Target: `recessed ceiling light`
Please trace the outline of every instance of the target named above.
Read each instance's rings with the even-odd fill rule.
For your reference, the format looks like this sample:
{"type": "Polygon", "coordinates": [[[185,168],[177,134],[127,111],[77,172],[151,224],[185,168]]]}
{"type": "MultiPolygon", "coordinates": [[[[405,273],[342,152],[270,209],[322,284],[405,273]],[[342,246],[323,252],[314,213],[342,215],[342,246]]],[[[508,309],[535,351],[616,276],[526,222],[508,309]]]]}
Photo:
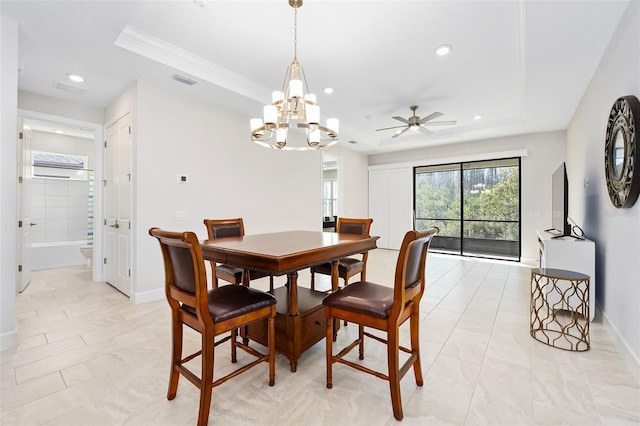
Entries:
{"type": "Polygon", "coordinates": [[[330,87],[325,87],[323,90],[324,93],[327,94],[332,94],[334,91],[334,89],[330,87]]]}
{"type": "Polygon", "coordinates": [[[480,120],[482,119],[482,115],[474,115],[473,118],[475,120],[480,120]]]}
{"type": "Polygon", "coordinates": [[[60,134],[64,134],[65,132],[63,130],[57,129],[52,130],[55,132],[53,133],[60,134]]]}
{"type": "Polygon", "coordinates": [[[449,45],[441,45],[436,48],[435,53],[439,56],[444,56],[450,53],[452,49],[453,48],[449,45]]]}
{"type": "Polygon", "coordinates": [[[85,81],[84,77],[81,76],[77,74],[70,73],[68,74],[67,75],[68,79],[75,82],[81,83],[85,81]]]}

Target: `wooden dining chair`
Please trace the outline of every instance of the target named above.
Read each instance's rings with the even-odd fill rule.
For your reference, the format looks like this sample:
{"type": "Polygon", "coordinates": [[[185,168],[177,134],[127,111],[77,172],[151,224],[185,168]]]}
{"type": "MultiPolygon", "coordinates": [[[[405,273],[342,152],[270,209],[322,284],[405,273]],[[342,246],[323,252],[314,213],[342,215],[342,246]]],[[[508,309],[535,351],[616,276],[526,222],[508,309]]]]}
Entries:
{"type": "Polygon", "coordinates": [[[385,380],[389,382],[394,417],[398,420],[402,420],[403,416],[400,389],[400,381],[413,365],[416,385],[423,386],[419,344],[419,308],[425,285],[425,265],[428,248],[431,240],[440,230],[436,227],[432,227],[424,231],[410,231],[406,233],[398,256],[393,287],[381,285],[365,281],[353,283],[342,289],[327,296],[323,301],[326,324],[326,387],[332,389],[332,368],[334,363],[340,363],[385,380]],[[366,336],[387,345],[387,374],[372,370],[359,363],[345,359],[346,355],[358,345],[359,351],[359,359],[364,360],[364,340],[366,336]],[[358,338],[336,355],[333,355],[333,322],[340,319],[358,324],[359,330],[358,338]],[[400,346],[400,327],[408,319],[410,323],[410,348],[400,346]],[[386,332],[386,336],[381,337],[364,331],[366,327],[386,332]],[[408,359],[400,366],[399,350],[409,354],[408,359]]]}
{"type": "MultiPolygon", "coordinates": [[[[214,261],[210,261],[211,267],[216,269],[216,273],[213,279],[213,287],[217,288],[219,284],[218,278],[233,284],[239,284],[243,283],[243,277],[247,280],[244,282],[248,285],[251,279],[257,279],[269,276],[269,289],[273,292],[273,277],[258,271],[250,271],[228,264],[218,264],[214,261]]],[[[228,237],[236,237],[245,235],[244,225],[242,217],[232,219],[204,219],[203,222],[207,230],[209,239],[214,239],[228,237]]]]}
{"type": "Polygon", "coordinates": [[[198,425],[207,425],[213,388],[263,362],[268,362],[269,378],[269,387],[275,384],[275,330],[276,298],[271,294],[240,285],[230,285],[208,290],[205,266],[199,241],[194,232],[175,232],[165,231],[158,228],[151,228],[148,233],[159,241],[164,265],[165,281],[165,293],[172,312],[172,343],[171,366],[167,398],[172,401],[176,395],[181,374],[200,389],[198,425]],[[236,363],[236,349],[240,348],[255,356],[255,360],[214,381],[214,348],[230,339],[231,345],[231,362],[236,363]],[[268,352],[264,354],[237,340],[237,328],[252,323],[266,320],[268,324],[267,331],[267,342],[268,352]],[[186,325],[201,334],[201,349],[194,353],[183,358],[183,325],[186,325]],[[198,356],[201,356],[201,373],[200,378],[185,365],[198,356]],[[215,337],[227,333],[226,336],[215,341],[215,337]]]}
{"type": "MultiPolygon", "coordinates": [[[[361,282],[366,280],[366,267],[368,256],[368,251],[358,255],[339,259],[338,264],[338,270],[339,278],[344,279],[344,286],[347,286],[350,278],[357,274],[361,274],[360,278],[361,282]]],[[[364,219],[354,218],[343,218],[341,217],[337,219],[336,228],[336,232],[341,233],[369,236],[371,225],[374,219],[368,218],[364,219]]],[[[311,267],[311,289],[315,289],[315,273],[332,276],[332,263],[325,263],[311,267]]]]}

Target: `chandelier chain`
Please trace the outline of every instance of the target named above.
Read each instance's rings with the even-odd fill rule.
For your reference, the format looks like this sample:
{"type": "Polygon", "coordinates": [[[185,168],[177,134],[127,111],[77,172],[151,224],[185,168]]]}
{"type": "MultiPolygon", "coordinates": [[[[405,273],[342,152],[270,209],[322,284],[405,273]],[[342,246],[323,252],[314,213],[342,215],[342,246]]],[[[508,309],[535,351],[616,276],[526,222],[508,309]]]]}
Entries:
{"type": "Polygon", "coordinates": [[[294,59],[297,60],[297,8],[295,8],[294,11],[294,59]]]}

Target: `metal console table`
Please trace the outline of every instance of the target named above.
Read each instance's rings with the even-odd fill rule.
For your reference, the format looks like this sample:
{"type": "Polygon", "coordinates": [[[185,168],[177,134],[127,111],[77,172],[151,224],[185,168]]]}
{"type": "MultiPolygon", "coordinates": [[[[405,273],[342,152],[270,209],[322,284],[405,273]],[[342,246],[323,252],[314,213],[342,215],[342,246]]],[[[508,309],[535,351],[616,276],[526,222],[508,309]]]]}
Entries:
{"type": "Polygon", "coordinates": [[[570,351],[585,351],[590,349],[589,326],[590,315],[589,292],[590,277],[584,274],[566,270],[556,269],[540,269],[536,268],[531,270],[530,332],[531,336],[535,339],[550,346],[570,351]]]}

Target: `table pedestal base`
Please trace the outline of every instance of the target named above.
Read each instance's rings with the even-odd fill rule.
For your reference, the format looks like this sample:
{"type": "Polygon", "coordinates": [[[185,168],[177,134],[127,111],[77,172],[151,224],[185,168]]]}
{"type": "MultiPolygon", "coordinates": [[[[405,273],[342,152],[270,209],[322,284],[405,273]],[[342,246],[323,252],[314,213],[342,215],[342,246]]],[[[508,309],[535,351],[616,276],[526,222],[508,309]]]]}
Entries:
{"type": "MultiPolygon", "coordinates": [[[[326,331],[324,312],[322,301],[327,294],[306,288],[298,287],[298,309],[299,313],[294,315],[289,313],[288,298],[288,288],[285,286],[274,289],[273,293],[277,300],[277,312],[275,321],[276,337],[275,341],[276,351],[284,355],[289,359],[291,371],[295,372],[297,368],[297,361],[302,353],[324,338],[326,331]]],[[[249,325],[246,337],[266,346],[267,338],[267,322],[263,321],[249,325]]]]}

